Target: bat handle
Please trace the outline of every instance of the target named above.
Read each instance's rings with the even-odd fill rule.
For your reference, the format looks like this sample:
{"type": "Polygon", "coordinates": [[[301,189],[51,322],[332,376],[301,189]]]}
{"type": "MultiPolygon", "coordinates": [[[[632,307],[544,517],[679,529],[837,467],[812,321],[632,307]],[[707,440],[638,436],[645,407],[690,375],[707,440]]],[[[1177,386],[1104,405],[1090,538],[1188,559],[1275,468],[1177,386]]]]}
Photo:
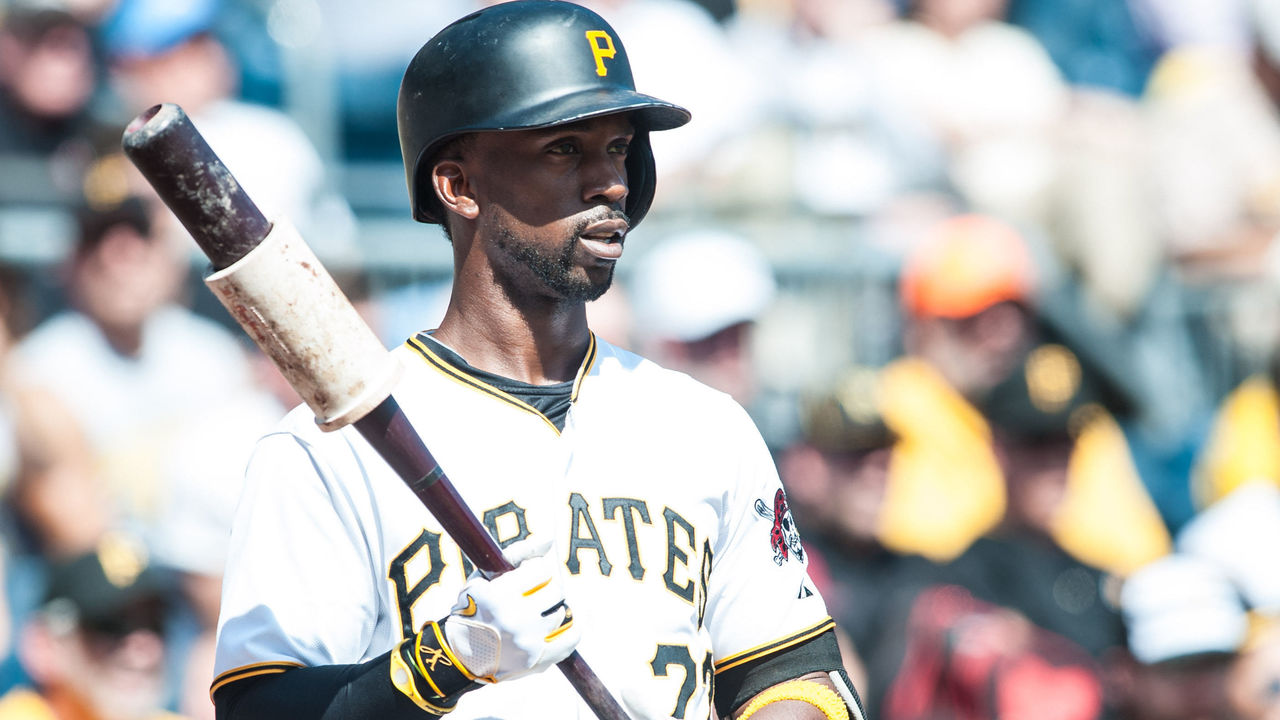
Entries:
{"type": "Polygon", "coordinates": [[[270,223],[197,130],[181,107],[171,103],[163,103],[150,108],[133,119],[125,129],[122,139],[123,151],[152,186],[159,190],[162,199],[209,258],[215,269],[227,268],[257,246],[270,230],[270,223]]]}
{"type": "Polygon", "coordinates": [[[629,716],[607,689],[607,688],[576,650],[556,665],[588,705],[599,720],[629,720],[629,716]]]}
{"type": "MultiPolygon", "coordinates": [[[[495,540],[467,506],[408,420],[392,395],[388,397],[353,425],[385,459],[477,567],[492,576],[514,569],[495,540]]],[[[580,655],[575,651],[556,665],[600,720],[629,720],[627,714],[580,655]]]]}

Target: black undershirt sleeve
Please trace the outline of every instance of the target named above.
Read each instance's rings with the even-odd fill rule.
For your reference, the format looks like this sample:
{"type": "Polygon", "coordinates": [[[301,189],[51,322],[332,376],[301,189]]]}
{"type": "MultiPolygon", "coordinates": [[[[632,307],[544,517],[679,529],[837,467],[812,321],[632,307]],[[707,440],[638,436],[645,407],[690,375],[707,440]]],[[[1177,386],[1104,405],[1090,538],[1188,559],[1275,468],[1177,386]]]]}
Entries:
{"type": "Polygon", "coordinates": [[[817,671],[832,672],[844,669],[834,630],[829,630],[811,639],[715,675],[715,702],[717,714],[722,718],[729,718],[732,713],[757,694],[769,687],[817,671]]]}
{"type": "MultiPolygon", "coordinates": [[[[217,720],[365,720],[418,720],[433,716],[415,705],[392,685],[390,679],[390,652],[362,664],[307,667],[242,679],[219,688],[214,695],[217,720]]],[[[816,671],[830,672],[842,670],[840,652],[832,630],[805,642],[719,674],[715,681],[715,702],[718,715],[726,718],[752,697],[770,686],[816,671]]]]}
{"type": "Polygon", "coordinates": [[[420,720],[434,716],[418,707],[392,685],[390,677],[390,652],[362,664],[302,667],[279,673],[246,678],[220,687],[214,694],[217,720],[359,720],[420,720]]]}

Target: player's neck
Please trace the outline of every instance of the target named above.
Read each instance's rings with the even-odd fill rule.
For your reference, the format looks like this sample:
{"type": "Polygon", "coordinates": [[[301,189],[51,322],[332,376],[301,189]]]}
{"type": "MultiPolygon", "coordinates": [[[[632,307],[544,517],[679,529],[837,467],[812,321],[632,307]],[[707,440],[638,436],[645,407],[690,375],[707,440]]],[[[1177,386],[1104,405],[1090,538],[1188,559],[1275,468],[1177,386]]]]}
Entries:
{"type": "Polygon", "coordinates": [[[434,337],[454,350],[474,367],[518,381],[536,385],[557,383],[573,379],[577,374],[589,341],[584,307],[579,303],[574,307],[560,307],[556,309],[533,311],[492,303],[469,303],[455,295],[434,337]]]}

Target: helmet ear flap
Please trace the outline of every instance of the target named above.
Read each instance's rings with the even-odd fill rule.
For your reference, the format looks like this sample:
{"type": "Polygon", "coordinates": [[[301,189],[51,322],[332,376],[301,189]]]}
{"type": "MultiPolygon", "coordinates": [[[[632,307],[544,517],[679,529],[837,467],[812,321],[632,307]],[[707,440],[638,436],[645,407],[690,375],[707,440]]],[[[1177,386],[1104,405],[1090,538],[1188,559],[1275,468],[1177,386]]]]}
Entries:
{"type": "Polygon", "coordinates": [[[647,213],[652,203],[656,188],[656,166],[647,130],[638,130],[633,137],[628,149],[628,154],[625,165],[628,173],[628,193],[625,209],[631,228],[637,226],[647,213]]]}

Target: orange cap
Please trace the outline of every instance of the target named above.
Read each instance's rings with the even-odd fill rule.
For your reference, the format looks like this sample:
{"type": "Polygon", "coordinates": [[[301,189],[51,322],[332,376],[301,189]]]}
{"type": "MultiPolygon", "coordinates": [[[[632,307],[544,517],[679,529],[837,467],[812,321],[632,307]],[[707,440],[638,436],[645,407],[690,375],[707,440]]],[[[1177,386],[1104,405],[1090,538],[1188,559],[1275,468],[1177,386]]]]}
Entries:
{"type": "Polygon", "coordinates": [[[912,315],[957,318],[970,317],[1000,302],[1027,300],[1032,293],[1034,268],[1027,246],[1019,233],[1008,225],[989,216],[970,214],[947,218],[932,228],[927,238],[908,255],[900,279],[900,296],[905,310],[912,315]]]}

